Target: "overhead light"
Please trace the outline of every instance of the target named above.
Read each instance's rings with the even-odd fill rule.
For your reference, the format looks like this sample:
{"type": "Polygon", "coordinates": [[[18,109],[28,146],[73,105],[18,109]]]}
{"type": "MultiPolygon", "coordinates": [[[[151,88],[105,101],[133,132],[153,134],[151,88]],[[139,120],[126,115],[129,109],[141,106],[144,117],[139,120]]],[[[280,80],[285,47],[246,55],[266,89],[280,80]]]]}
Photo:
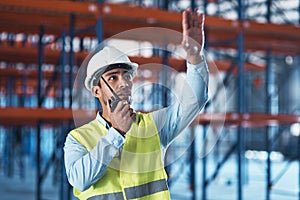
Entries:
{"type": "Polygon", "coordinates": [[[286,56],[285,59],[286,64],[291,65],[293,64],[293,57],[289,55],[290,56],[286,56]]]}
{"type": "Polygon", "coordinates": [[[300,123],[295,123],[290,126],[290,131],[292,135],[298,137],[300,134],[300,123]]]}

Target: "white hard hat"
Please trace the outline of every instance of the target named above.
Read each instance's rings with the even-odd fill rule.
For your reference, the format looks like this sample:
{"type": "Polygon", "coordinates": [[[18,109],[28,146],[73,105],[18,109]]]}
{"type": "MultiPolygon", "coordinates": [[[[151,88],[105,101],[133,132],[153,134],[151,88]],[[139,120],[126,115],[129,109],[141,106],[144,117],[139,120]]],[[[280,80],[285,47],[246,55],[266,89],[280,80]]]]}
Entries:
{"type": "Polygon", "coordinates": [[[131,62],[127,55],[115,48],[111,46],[106,46],[101,50],[93,55],[89,61],[87,67],[85,82],[85,86],[90,92],[94,82],[96,80],[105,72],[115,68],[126,68],[131,70],[134,77],[136,73],[138,65],[139,64],[131,62]]]}

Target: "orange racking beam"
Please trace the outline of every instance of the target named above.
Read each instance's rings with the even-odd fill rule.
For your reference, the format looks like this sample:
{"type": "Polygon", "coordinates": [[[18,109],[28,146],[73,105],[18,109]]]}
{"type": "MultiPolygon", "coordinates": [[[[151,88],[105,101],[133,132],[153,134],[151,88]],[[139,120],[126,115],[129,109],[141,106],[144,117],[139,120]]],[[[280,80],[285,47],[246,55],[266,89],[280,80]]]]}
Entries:
{"type": "MultiPolygon", "coordinates": [[[[181,14],[177,12],[163,11],[156,8],[148,8],[124,4],[113,4],[105,3],[97,8],[99,9],[94,12],[86,11],[90,3],[84,2],[63,1],[51,0],[53,1],[39,0],[20,1],[16,0],[5,0],[0,6],[2,12],[2,18],[5,18],[7,12],[11,12],[11,6],[20,13],[17,21],[13,20],[15,23],[11,23],[17,31],[18,27],[13,24],[18,23],[19,27],[26,23],[32,30],[34,26],[38,27],[42,24],[46,26],[46,30],[52,31],[57,34],[62,32],[62,27],[67,27],[68,21],[67,13],[75,12],[77,19],[76,28],[83,28],[84,24],[89,25],[95,25],[97,18],[102,17],[104,26],[104,36],[108,37],[133,28],[154,26],[152,27],[161,27],[179,31],[181,30],[181,14]],[[41,18],[49,20],[49,24],[40,22],[38,17],[34,17],[34,20],[27,20],[33,12],[36,15],[41,15],[41,18]],[[64,14],[53,17],[53,12],[59,7],[59,12],[64,14]],[[47,10],[44,2],[50,2],[47,10]],[[56,18],[52,22],[49,18],[56,18]],[[77,6],[82,8],[72,8],[77,6]],[[25,12],[25,7],[29,9],[25,12]],[[74,11],[78,9],[77,13],[74,11]]],[[[289,25],[281,25],[261,23],[250,21],[245,21],[241,22],[234,20],[229,20],[218,17],[207,16],[205,28],[208,36],[208,43],[212,42],[235,38],[240,30],[244,31],[245,37],[245,51],[265,51],[270,49],[274,53],[289,54],[298,55],[300,51],[300,27],[289,25]]],[[[220,45],[215,47],[232,48],[236,48],[236,44],[228,45],[220,45]]],[[[150,38],[143,37],[143,34],[139,34],[138,37],[134,37],[135,40],[146,40],[150,38]]],[[[0,22],[0,29],[9,28],[9,24],[0,22]]],[[[89,32],[87,35],[95,33],[89,32]]],[[[9,19],[5,21],[9,22],[9,19]]]]}
{"type": "MultiPolygon", "coordinates": [[[[265,51],[272,48],[274,53],[284,53],[288,50],[288,53],[298,54],[300,50],[300,27],[288,25],[281,25],[261,23],[250,21],[246,21],[228,20],[223,18],[211,16],[206,16],[206,24],[205,28],[208,36],[208,42],[219,41],[226,35],[228,36],[224,39],[231,39],[238,36],[237,35],[239,31],[243,31],[245,35],[245,50],[260,50],[265,51]]],[[[138,19],[137,23],[142,20],[147,23],[144,24],[172,29],[177,31],[181,31],[181,14],[177,12],[167,12],[155,9],[148,8],[132,7],[125,9],[123,5],[108,4],[103,6],[103,20],[114,18],[120,20],[128,19],[128,21],[138,19]],[[128,13],[129,9],[131,10],[129,16],[128,13]]],[[[135,36],[136,40],[145,39],[143,33],[135,36]]]]}
{"type": "Polygon", "coordinates": [[[300,123],[300,115],[286,114],[281,114],[275,115],[263,113],[242,113],[244,114],[228,112],[230,113],[215,113],[211,114],[207,113],[198,115],[194,121],[193,121],[192,125],[201,124],[210,124],[213,126],[225,125],[226,126],[241,126],[247,128],[261,127],[268,126],[284,124],[300,123]]]}
{"type": "MultiPolygon", "coordinates": [[[[0,60],[3,61],[10,63],[14,63],[21,62],[25,64],[33,64],[38,62],[38,49],[33,46],[34,47],[24,47],[20,45],[13,46],[5,45],[0,45],[0,60]]],[[[52,48],[44,48],[44,63],[48,64],[52,64],[55,65],[59,63],[59,60],[61,51],[55,50],[50,49],[52,48]]],[[[75,55],[75,64],[76,64],[80,65],[83,60],[88,54],[88,52],[77,52],[75,55]]],[[[65,54],[68,55],[68,53],[65,54]]]]}
{"type": "MultiPolygon", "coordinates": [[[[12,67],[8,68],[1,68],[0,71],[0,77],[6,78],[11,76],[12,77],[22,78],[22,76],[26,75],[26,78],[37,79],[38,75],[38,71],[36,70],[25,70],[27,69],[20,70],[15,68],[11,68],[12,67]]],[[[47,79],[48,79],[52,76],[54,72],[52,71],[44,71],[43,73],[43,77],[47,79]]]]}
{"type": "MultiPolygon", "coordinates": [[[[217,126],[223,124],[223,122],[225,126],[236,126],[240,125],[247,128],[254,127],[260,127],[276,125],[285,124],[300,123],[300,115],[282,114],[274,115],[262,113],[246,113],[242,114],[236,113],[204,113],[197,116],[192,125],[201,124],[209,124],[217,126]]],[[[0,108],[0,124],[8,125],[12,125],[20,123],[25,120],[27,122],[25,123],[34,124],[39,120],[50,122],[58,122],[72,120],[73,114],[71,109],[65,109],[55,108],[51,109],[41,108],[35,108],[13,107],[8,107],[4,108],[0,108]]],[[[82,110],[77,112],[86,113],[81,116],[90,116],[89,111],[82,110]]]]}
{"type": "Polygon", "coordinates": [[[72,110],[68,109],[64,109],[54,108],[50,109],[40,108],[34,108],[14,107],[8,107],[4,108],[0,108],[0,124],[7,126],[14,125],[20,125],[33,126],[37,125],[38,121],[41,121],[46,123],[62,125],[63,121],[67,121],[72,119],[72,110]]]}
{"type": "MultiPolygon", "coordinates": [[[[30,47],[14,46],[16,47],[5,45],[0,45],[0,60],[6,62],[15,63],[18,57],[17,61],[27,64],[37,63],[38,56],[38,52],[37,48],[30,47]]],[[[44,62],[48,64],[54,64],[54,65],[58,64],[60,53],[60,51],[56,50],[52,50],[48,48],[45,48],[44,53],[45,55],[44,62]]],[[[150,58],[140,57],[129,57],[132,61],[140,64],[140,65],[152,63],[156,63],[157,64],[162,63],[162,58],[158,56],[148,57],[150,58]]],[[[208,60],[208,64],[210,68],[211,73],[215,73],[215,69],[213,66],[215,65],[219,71],[225,71],[229,69],[230,63],[229,61],[222,61],[218,60],[213,62],[208,60]]],[[[168,64],[177,71],[184,71],[186,68],[185,61],[181,59],[172,58],[168,58],[168,64]]],[[[88,52],[77,52],[75,55],[75,64],[80,66],[85,57],[88,55],[88,52]]],[[[246,71],[247,70],[264,70],[266,67],[258,65],[251,63],[245,63],[244,67],[246,71]]]]}
{"type": "Polygon", "coordinates": [[[77,13],[83,15],[96,15],[99,11],[97,3],[89,2],[68,1],[50,0],[52,1],[46,0],[1,0],[0,2],[0,6],[3,7],[15,7],[19,9],[19,10],[23,9],[28,11],[52,13],[63,14],[77,13]]]}
{"type": "MultiPolygon", "coordinates": [[[[0,22],[0,30],[7,32],[20,33],[35,34],[39,32],[39,26],[43,25],[47,34],[52,34],[57,36],[61,35],[63,31],[69,31],[70,15],[60,15],[49,13],[26,12],[22,11],[10,10],[2,10],[2,16],[0,22]]],[[[79,30],[87,27],[91,27],[95,26],[96,21],[96,17],[86,16],[78,16],[76,19],[75,30],[79,30]]],[[[96,34],[92,33],[87,35],[93,36],[96,34]]],[[[0,8],[1,11],[1,5],[0,8]]]]}

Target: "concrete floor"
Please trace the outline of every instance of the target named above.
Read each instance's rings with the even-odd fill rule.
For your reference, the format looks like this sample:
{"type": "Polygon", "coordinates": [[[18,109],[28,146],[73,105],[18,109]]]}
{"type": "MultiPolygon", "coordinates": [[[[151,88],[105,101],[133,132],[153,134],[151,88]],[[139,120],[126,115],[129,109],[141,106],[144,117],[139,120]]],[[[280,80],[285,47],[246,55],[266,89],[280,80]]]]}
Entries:
{"type": "MultiPolygon", "coordinates": [[[[15,176],[11,178],[6,177],[1,171],[0,174],[0,200],[14,200],[18,199],[27,200],[31,200],[35,199],[35,176],[34,169],[28,168],[25,179],[15,176]]],[[[207,190],[207,200],[230,200],[237,199],[236,180],[236,166],[235,159],[231,158],[224,166],[220,172],[219,176],[210,184],[207,190]]],[[[243,199],[248,200],[265,200],[265,167],[264,162],[255,160],[248,160],[246,167],[247,175],[247,182],[243,188],[243,199]]],[[[293,161],[282,177],[277,181],[272,190],[271,195],[271,200],[298,200],[298,162],[293,161]]],[[[179,175],[180,177],[170,189],[171,191],[172,200],[187,200],[191,199],[191,191],[189,187],[188,178],[189,168],[185,166],[179,175]]],[[[45,181],[42,194],[43,194],[42,200],[59,200],[59,190],[58,184],[54,185],[53,186],[51,174],[45,181]]],[[[272,164],[273,178],[285,167],[283,162],[275,162],[272,164]]],[[[200,174],[196,177],[200,177],[197,183],[197,199],[201,199],[201,174],[200,174]]],[[[213,160],[208,161],[208,173],[211,173],[213,168],[213,160]]],[[[201,173],[200,159],[197,164],[198,172],[201,173]]]]}
{"type": "MultiPolygon", "coordinates": [[[[289,164],[283,161],[272,162],[272,180],[275,180],[283,172],[282,176],[275,181],[270,194],[270,200],[299,200],[298,196],[299,186],[299,162],[294,161],[289,164]]],[[[235,157],[233,156],[225,163],[216,179],[210,183],[207,189],[207,200],[233,200],[237,199],[236,162],[235,157]]],[[[246,180],[243,186],[243,200],[266,200],[266,177],[265,173],[266,169],[265,161],[259,160],[247,160],[245,167],[246,174],[245,179],[246,180]]],[[[191,199],[190,196],[190,191],[184,173],[182,173],[183,178],[179,179],[171,188],[173,200],[191,199]]],[[[196,199],[201,199],[202,193],[201,182],[202,178],[201,173],[202,170],[200,161],[199,159],[197,165],[198,169],[197,182],[197,195],[196,199]]],[[[213,173],[214,165],[214,161],[210,159],[207,167],[208,173],[207,177],[213,173]]]]}
{"type": "MultiPolygon", "coordinates": [[[[18,176],[10,177],[10,178],[6,176],[2,173],[0,175],[0,192],[1,196],[0,199],[3,200],[15,200],[19,199],[28,200],[34,200],[35,198],[36,184],[35,185],[36,180],[36,176],[33,170],[32,169],[26,171],[26,176],[25,178],[21,178],[18,176]]],[[[52,200],[59,199],[58,192],[58,187],[52,184],[50,179],[48,177],[43,185],[43,200],[52,200]]]]}

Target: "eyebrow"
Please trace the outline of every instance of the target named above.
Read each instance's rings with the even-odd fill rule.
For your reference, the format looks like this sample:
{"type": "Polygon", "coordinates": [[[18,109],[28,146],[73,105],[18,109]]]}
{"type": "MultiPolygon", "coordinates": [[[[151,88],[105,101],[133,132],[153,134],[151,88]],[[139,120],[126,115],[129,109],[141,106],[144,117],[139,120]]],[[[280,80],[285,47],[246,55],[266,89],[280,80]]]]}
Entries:
{"type": "MultiPolygon", "coordinates": [[[[115,71],[113,72],[109,72],[104,75],[105,76],[109,76],[117,74],[120,74],[122,72],[120,71],[115,71]]],[[[123,71],[123,74],[130,73],[128,72],[130,71],[127,70],[123,71]]]]}

